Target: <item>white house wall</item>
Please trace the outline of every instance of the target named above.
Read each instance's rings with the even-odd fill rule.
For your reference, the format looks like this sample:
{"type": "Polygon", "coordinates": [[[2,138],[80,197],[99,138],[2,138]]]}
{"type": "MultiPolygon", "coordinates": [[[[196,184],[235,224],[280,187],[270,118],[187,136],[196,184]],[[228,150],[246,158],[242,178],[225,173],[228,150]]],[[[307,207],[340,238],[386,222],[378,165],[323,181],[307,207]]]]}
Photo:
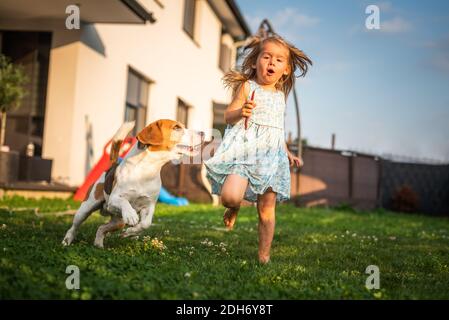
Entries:
{"type": "MultiPolygon", "coordinates": [[[[147,123],[163,118],[176,119],[177,101],[178,97],[193,107],[189,114],[189,129],[206,130],[212,126],[212,101],[224,103],[230,100],[229,93],[224,90],[221,80],[223,73],[218,66],[221,32],[221,24],[205,0],[200,0],[197,5],[196,32],[197,44],[183,30],[183,1],[163,1],[164,8],[160,8],[154,1],[139,1],[144,5],[148,6],[148,10],[153,12],[157,22],[153,24],[140,25],[118,24],[107,24],[83,25],[80,31],[70,31],[53,25],[48,27],[53,33],[53,44],[50,59],[50,64],[43,149],[43,157],[54,159],[52,175],[54,179],[73,185],[80,185],[85,178],[86,152],[86,138],[85,117],[87,116],[93,127],[94,163],[100,158],[105,144],[124,120],[128,66],[155,82],[150,86],[147,114],[147,123]],[[75,39],[91,39],[89,45],[75,39]],[[63,43],[65,38],[75,38],[74,42],[63,43]]],[[[20,26],[29,32],[32,26],[20,26]]],[[[10,25],[2,29],[14,29],[10,25]]]]}

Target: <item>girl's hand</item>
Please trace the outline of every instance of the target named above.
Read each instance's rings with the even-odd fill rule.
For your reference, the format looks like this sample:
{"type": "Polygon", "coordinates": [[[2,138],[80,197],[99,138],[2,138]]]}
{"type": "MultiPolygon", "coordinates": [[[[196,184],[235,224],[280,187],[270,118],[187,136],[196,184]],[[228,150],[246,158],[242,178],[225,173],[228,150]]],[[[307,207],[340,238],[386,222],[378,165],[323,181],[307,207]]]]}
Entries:
{"type": "Polygon", "coordinates": [[[296,165],[298,167],[302,167],[304,164],[302,157],[297,157],[295,156],[290,152],[287,153],[288,156],[290,167],[294,165],[296,165]]]}
{"type": "Polygon", "coordinates": [[[252,109],[256,106],[255,101],[251,100],[246,100],[246,101],[241,110],[241,116],[245,118],[247,118],[251,116],[252,114],[252,109]]]}

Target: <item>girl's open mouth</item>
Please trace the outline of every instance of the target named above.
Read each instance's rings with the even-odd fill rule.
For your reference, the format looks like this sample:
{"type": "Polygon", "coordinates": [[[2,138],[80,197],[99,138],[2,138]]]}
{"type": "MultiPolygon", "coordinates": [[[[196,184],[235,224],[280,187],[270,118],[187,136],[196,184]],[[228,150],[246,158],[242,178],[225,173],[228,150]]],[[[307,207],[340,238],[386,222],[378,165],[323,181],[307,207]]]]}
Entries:
{"type": "Polygon", "coordinates": [[[274,75],[275,72],[273,71],[275,70],[269,69],[268,68],[267,73],[269,76],[274,75]]]}

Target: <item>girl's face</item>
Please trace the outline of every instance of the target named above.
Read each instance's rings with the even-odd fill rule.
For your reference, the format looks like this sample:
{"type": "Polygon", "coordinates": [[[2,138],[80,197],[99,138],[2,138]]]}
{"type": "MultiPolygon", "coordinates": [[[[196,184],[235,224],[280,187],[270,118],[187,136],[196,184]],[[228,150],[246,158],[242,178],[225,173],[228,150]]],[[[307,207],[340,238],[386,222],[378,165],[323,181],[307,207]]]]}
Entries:
{"type": "Polygon", "coordinates": [[[256,67],[257,73],[257,79],[259,83],[267,85],[272,85],[276,84],[279,79],[284,75],[289,75],[289,52],[287,48],[282,45],[278,44],[274,42],[266,42],[263,46],[262,50],[259,55],[257,59],[256,67]]]}

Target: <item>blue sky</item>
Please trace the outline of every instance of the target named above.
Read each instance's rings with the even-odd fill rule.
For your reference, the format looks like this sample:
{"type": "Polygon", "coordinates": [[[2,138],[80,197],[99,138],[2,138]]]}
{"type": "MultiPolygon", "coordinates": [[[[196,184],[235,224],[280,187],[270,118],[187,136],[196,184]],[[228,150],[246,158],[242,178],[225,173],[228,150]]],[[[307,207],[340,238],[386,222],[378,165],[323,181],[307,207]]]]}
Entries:
{"type": "MultiPolygon", "coordinates": [[[[302,123],[302,134],[311,145],[330,148],[332,132],[336,134],[336,148],[362,151],[381,155],[389,153],[417,158],[429,158],[449,162],[449,1],[414,1],[406,0],[384,1],[344,0],[333,1],[319,0],[280,0],[274,1],[236,0],[253,33],[264,18],[268,18],[276,31],[310,56],[314,64],[305,78],[299,78],[296,86],[299,94],[302,123]],[[373,4],[380,8],[380,30],[365,29],[366,7],[373,4]]],[[[291,93],[287,107],[286,131],[292,131],[296,137],[295,111],[291,93]]]]}

